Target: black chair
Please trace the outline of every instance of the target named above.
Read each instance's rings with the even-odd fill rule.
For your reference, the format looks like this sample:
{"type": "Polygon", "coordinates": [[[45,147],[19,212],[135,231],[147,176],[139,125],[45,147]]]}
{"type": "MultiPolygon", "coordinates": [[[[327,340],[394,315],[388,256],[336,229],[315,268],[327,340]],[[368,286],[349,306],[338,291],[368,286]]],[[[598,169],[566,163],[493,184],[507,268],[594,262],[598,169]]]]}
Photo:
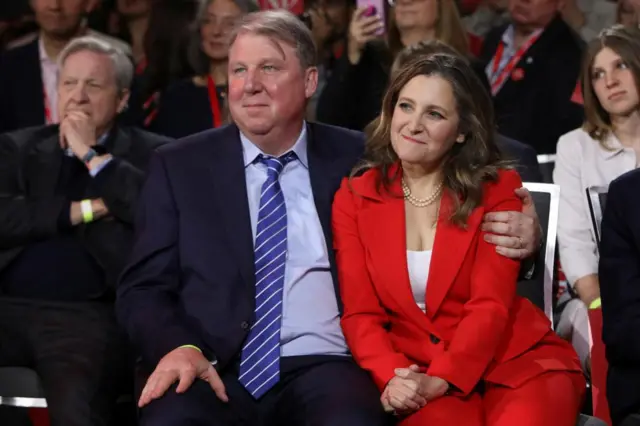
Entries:
{"type": "Polygon", "coordinates": [[[603,187],[597,186],[595,187],[590,187],[586,189],[586,194],[591,218],[592,224],[592,228],[598,244],[600,243],[601,223],[606,202],[608,187],[603,187]]]}
{"type": "Polygon", "coordinates": [[[556,155],[554,154],[542,154],[537,156],[537,158],[544,183],[553,183],[553,171],[555,167],[556,155]]]}
{"type": "Polygon", "coordinates": [[[0,367],[0,405],[29,408],[46,408],[47,404],[39,377],[35,371],[31,369],[22,367],[0,367]]]}
{"type": "Polygon", "coordinates": [[[529,190],[533,199],[543,232],[542,241],[542,249],[537,253],[536,268],[540,269],[535,272],[532,280],[523,281],[518,283],[518,294],[529,299],[537,306],[542,309],[553,324],[553,282],[556,263],[555,259],[556,249],[556,239],[558,218],[560,189],[558,185],[543,183],[524,183],[523,186],[529,190]]]}
{"type": "Polygon", "coordinates": [[[608,426],[607,423],[600,419],[594,417],[581,414],[579,417],[578,421],[577,426],[608,426]]]}

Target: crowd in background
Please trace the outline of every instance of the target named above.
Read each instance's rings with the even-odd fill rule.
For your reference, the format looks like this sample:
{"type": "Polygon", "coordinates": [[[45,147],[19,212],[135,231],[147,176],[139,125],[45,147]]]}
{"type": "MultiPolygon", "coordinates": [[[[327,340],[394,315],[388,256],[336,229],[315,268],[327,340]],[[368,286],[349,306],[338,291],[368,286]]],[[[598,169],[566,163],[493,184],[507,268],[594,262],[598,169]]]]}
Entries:
{"type": "MultiPolygon", "coordinates": [[[[382,11],[359,7],[352,0],[306,0],[301,18],[311,29],[318,51],[319,87],[307,104],[306,119],[364,132],[380,114],[394,62],[404,49],[427,40],[440,40],[466,58],[492,98],[499,135],[525,144],[523,149],[556,156],[553,180],[561,189],[558,231],[559,261],[573,299],[563,306],[558,334],[573,342],[587,377],[590,371],[588,309],[600,306],[600,293],[598,237],[593,232],[585,189],[605,186],[640,165],[640,121],[638,88],[640,76],[640,40],[605,31],[616,24],[638,28],[640,0],[397,0],[385,3],[382,11]]],[[[118,115],[118,126],[145,130],[163,137],[178,139],[228,123],[228,38],[235,23],[243,16],[260,8],[253,0],[34,0],[20,2],[11,0],[0,7],[0,134],[61,121],[57,104],[59,55],[72,39],[89,34],[125,52],[134,64],[128,99],[118,115]]]]}

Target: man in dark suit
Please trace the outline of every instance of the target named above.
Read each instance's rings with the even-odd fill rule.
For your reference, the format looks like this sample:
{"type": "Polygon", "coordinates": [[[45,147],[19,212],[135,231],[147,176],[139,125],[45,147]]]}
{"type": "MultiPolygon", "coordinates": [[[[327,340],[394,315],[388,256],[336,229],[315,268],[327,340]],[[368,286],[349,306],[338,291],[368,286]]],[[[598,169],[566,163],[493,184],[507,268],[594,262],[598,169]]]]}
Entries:
{"type": "Polygon", "coordinates": [[[571,98],[579,77],[583,43],[579,37],[564,21],[559,13],[560,0],[508,0],[511,23],[492,30],[486,37],[480,57],[488,77],[494,101],[499,132],[505,135],[533,146],[538,154],[555,153],[558,138],[563,134],[580,126],[583,119],[582,107],[572,102],[571,98]]]}
{"type": "Polygon", "coordinates": [[[114,318],[113,305],[115,283],[123,267],[133,234],[132,225],[135,204],[152,150],[164,143],[166,139],[138,130],[120,128],[114,125],[117,113],[126,105],[133,67],[125,54],[98,39],[87,37],[72,41],[61,54],[62,65],[58,88],[58,105],[62,120],[60,125],[41,126],[20,130],[0,136],[0,336],[0,366],[28,366],[36,370],[43,384],[52,426],[109,425],[122,377],[129,373],[123,336],[114,318]]]}
{"type": "MultiPolygon", "coordinates": [[[[603,284],[600,289],[602,304],[603,326],[603,340],[605,344],[608,364],[607,397],[610,409],[613,425],[619,425],[627,416],[640,414],[640,336],[638,332],[640,327],[640,199],[637,194],[640,183],[640,169],[636,169],[621,176],[612,182],[609,186],[601,228],[599,275],[600,280],[603,284]]],[[[635,422],[629,420],[630,425],[640,424],[636,418],[635,422]]]]}
{"type": "Polygon", "coordinates": [[[140,395],[141,424],[155,426],[185,424],[219,425],[242,424],[260,425],[377,426],[387,422],[373,381],[352,361],[340,327],[341,310],[332,245],[331,206],[335,191],[363,153],[362,134],[329,126],[304,123],[305,106],[317,87],[316,53],[311,33],[297,17],[281,10],[248,14],[233,31],[229,53],[229,108],[235,124],[194,135],[159,150],[151,162],[136,221],[138,231],[129,266],[124,271],[118,291],[117,314],[142,356],[144,367],[154,369],[140,395]]]}

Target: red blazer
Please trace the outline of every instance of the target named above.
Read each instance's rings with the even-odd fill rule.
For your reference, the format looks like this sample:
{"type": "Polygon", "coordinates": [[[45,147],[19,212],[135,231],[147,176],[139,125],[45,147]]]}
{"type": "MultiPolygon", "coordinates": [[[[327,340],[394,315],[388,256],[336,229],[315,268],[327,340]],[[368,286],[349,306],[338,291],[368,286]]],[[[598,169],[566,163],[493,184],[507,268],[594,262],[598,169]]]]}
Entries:
{"type": "Polygon", "coordinates": [[[515,388],[528,379],[550,370],[581,371],[577,355],[570,345],[556,336],[543,312],[526,299],[516,295],[516,284],[520,263],[499,255],[492,244],[485,242],[480,227],[483,215],[491,211],[520,211],[523,205],[514,192],[522,183],[516,171],[501,171],[497,182],[485,184],[482,206],[475,209],[469,218],[466,231],[452,224],[447,219],[452,203],[452,197],[446,191],[442,198],[426,293],[426,314],[421,311],[413,298],[407,268],[404,202],[399,177],[388,194],[377,190],[378,170],[369,170],[364,175],[344,182],[336,194],[333,206],[333,234],[344,313],[342,317],[342,326],[348,344],[357,362],[371,374],[381,390],[393,376],[395,368],[417,364],[427,368],[427,374],[443,378],[467,395],[482,380],[515,388]]]}

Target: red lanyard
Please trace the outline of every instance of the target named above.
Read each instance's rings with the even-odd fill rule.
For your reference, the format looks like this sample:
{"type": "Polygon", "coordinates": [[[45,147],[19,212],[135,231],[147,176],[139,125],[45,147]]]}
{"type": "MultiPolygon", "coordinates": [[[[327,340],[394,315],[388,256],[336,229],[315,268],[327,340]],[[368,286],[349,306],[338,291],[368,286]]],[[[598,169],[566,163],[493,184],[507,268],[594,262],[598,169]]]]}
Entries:
{"type": "Polygon", "coordinates": [[[213,119],[213,128],[221,127],[220,126],[222,122],[221,117],[221,111],[220,104],[215,84],[213,78],[209,75],[207,78],[208,91],[211,108],[213,119]]]}
{"type": "Polygon", "coordinates": [[[497,49],[492,62],[491,90],[493,95],[495,96],[502,86],[504,81],[511,73],[522,57],[537,40],[540,36],[542,32],[537,32],[528,38],[528,39],[511,58],[501,71],[498,70],[504,53],[504,42],[501,41],[497,49]]]}
{"type": "Polygon", "coordinates": [[[47,93],[45,88],[43,86],[43,99],[45,118],[45,124],[49,125],[53,123],[52,115],[50,106],[47,93]]]}

